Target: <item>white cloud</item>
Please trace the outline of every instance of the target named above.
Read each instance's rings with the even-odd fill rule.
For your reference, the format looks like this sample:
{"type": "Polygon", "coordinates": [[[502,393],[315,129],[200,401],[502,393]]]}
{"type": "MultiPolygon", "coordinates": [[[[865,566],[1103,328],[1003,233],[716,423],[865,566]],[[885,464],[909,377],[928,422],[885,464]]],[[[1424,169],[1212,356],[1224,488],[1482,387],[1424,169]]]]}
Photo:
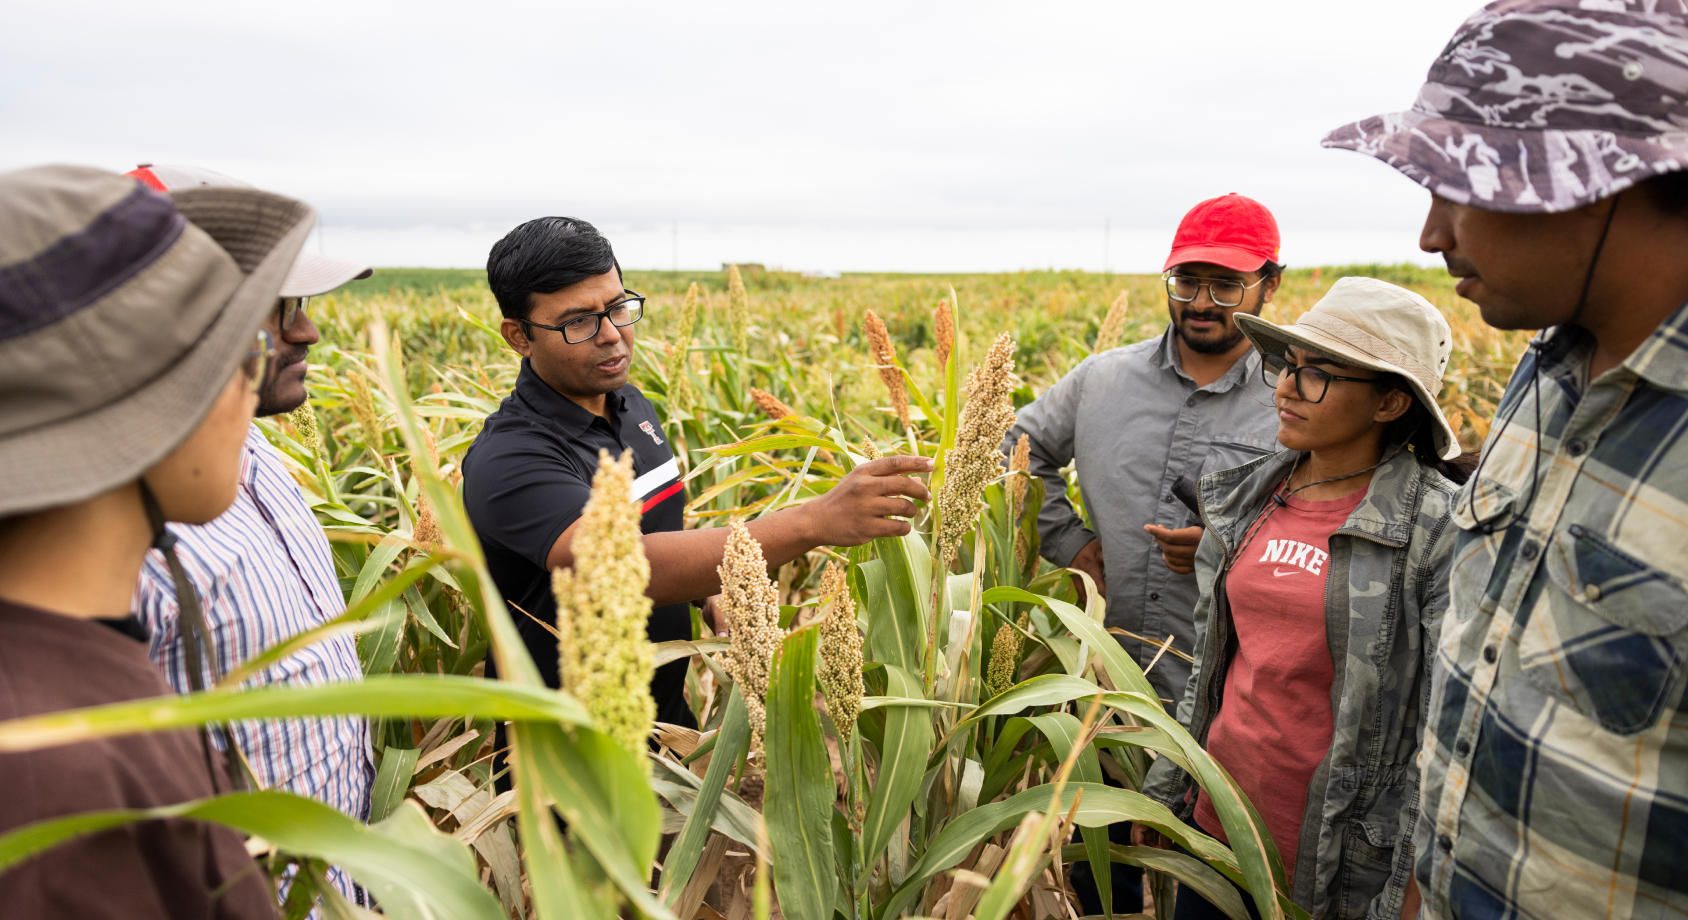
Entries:
{"type": "Polygon", "coordinates": [[[310,201],[323,213],[327,251],[382,263],[481,265],[488,242],[524,218],[565,212],[601,224],[632,266],[667,267],[677,220],[682,265],[707,266],[729,258],[842,270],[1101,267],[1103,219],[1114,225],[1113,268],[1155,270],[1178,217],[1196,200],[1235,190],[1262,200],[1280,217],[1289,263],[1423,259],[1414,242],[1427,194],[1375,160],[1317,147],[1322,133],[1347,121],[1409,104],[1431,60],[1474,3],[1430,0],[1408,7],[1337,0],[1265,3],[863,3],[830,7],[767,3],[417,3],[295,2],[283,7],[162,1],[149,4],[41,3],[9,9],[0,51],[0,169],[63,160],[123,169],[143,160],[204,165],[310,201]]]}

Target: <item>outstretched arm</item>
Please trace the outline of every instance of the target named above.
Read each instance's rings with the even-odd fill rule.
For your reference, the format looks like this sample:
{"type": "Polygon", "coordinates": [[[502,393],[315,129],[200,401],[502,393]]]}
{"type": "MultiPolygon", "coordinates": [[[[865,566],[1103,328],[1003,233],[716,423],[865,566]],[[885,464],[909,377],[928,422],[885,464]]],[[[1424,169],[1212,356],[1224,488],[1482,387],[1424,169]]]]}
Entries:
{"type": "MultiPolygon", "coordinates": [[[[748,522],[746,526],[760,544],[770,568],[780,566],[821,545],[857,546],[883,536],[898,536],[910,533],[910,524],[892,517],[912,517],[917,511],[914,502],[930,500],[926,486],[912,475],[932,471],[932,460],[921,457],[895,455],[861,465],[823,495],[804,504],[748,522]]],[[[721,590],[718,573],[729,532],[726,527],[647,534],[643,542],[652,573],[646,593],[657,606],[705,598],[721,590]]],[[[550,569],[573,566],[572,541],[579,524],[576,520],[557,538],[546,559],[550,569]]]]}

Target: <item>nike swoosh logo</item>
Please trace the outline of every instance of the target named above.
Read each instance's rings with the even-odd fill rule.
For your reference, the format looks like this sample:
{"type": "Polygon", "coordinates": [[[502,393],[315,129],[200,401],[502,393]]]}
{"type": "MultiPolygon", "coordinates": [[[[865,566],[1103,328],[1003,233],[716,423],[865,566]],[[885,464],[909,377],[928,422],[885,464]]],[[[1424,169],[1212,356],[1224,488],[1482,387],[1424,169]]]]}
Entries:
{"type": "Polygon", "coordinates": [[[1281,571],[1274,567],[1274,576],[1279,577],[1298,574],[1298,570],[1281,571]]]}

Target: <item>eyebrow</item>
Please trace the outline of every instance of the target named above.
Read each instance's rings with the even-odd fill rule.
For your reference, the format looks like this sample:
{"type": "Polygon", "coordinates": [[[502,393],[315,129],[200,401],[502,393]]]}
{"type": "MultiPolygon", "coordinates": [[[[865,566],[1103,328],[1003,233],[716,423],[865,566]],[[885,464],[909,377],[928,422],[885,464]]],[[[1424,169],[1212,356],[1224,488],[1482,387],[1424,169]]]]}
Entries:
{"type": "MultiPolygon", "coordinates": [[[[1309,364],[1316,364],[1334,367],[1353,367],[1342,364],[1337,360],[1312,353],[1302,349],[1297,349],[1300,353],[1299,362],[1304,365],[1309,364]]],[[[1289,352],[1290,357],[1295,357],[1294,352],[1289,352]]]]}

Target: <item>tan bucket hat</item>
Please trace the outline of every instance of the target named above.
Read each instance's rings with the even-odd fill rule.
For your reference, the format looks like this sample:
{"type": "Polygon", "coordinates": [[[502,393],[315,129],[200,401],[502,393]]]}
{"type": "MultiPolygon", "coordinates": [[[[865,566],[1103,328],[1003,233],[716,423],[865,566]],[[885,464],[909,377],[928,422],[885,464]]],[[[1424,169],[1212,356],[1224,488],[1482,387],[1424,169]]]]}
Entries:
{"type": "Polygon", "coordinates": [[[1348,365],[1400,375],[1407,381],[1419,401],[1436,420],[1435,446],[1442,459],[1453,459],[1462,453],[1457,438],[1436,401],[1451,351],[1451,327],[1438,309],[1423,297],[1411,291],[1375,278],[1346,277],[1339,279],[1316,305],[1290,326],[1281,326],[1244,313],[1234,316],[1239,328],[1261,352],[1281,354],[1292,344],[1321,353],[1348,365]]]}
{"type": "Polygon", "coordinates": [[[245,188],[196,188],[164,196],[127,177],[84,167],[48,166],[0,175],[0,471],[0,517],[78,502],[138,477],[193,432],[249,350],[316,218],[310,207],[289,198],[245,188]]]}

